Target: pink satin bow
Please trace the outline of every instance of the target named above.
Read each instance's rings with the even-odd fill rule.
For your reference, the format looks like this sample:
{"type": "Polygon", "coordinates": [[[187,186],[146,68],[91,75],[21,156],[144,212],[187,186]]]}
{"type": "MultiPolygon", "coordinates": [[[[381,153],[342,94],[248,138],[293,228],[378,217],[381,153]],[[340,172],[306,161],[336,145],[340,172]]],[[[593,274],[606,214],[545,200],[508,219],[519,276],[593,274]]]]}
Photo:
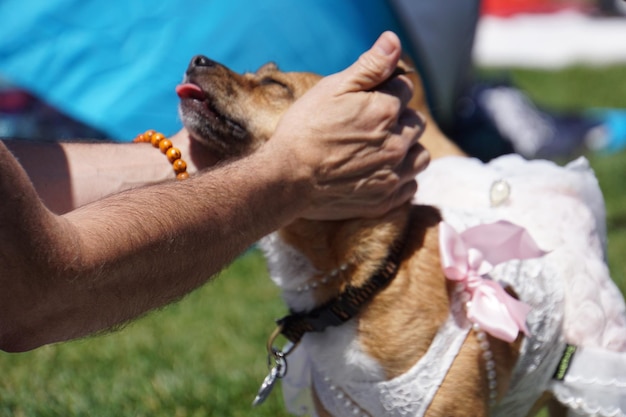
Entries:
{"type": "Polygon", "coordinates": [[[520,331],[529,334],[526,324],[526,317],[530,310],[530,306],[514,298],[505,291],[500,284],[488,278],[484,278],[497,264],[514,259],[527,259],[539,257],[545,254],[536,244],[526,229],[506,221],[500,221],[495,223],[476,226],[468,229],[460,234],[445,222],[440,222],[440,253],[445,276],[449,279],[461,283],[470,296],[470,302],[467,309],[467,316],[470,321],[477,324],[486,332],[497,338],[512,343],[520,331]]]}

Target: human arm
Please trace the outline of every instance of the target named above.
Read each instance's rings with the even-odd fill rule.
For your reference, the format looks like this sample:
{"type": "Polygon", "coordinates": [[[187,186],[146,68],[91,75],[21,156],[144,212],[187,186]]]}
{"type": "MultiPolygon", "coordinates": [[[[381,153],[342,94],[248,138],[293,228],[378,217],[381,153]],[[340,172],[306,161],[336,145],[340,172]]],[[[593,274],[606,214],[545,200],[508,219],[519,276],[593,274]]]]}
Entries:
{"type": "MultiPolygon", "coordinates": [[[[18,140],[5,140],[5,144],[27,172],[40,197],[49,209],[58,214],[62,214],[86,204],[115,193],[140,186],[161,182],[173,178],[173,172],[164,155],[149,146],[141,144],[98,141],[52,141],[46,142],[18,140]]],[[[204,147],[191,139],[184,128],[170,138],[176,147],[180,149],[184,159],[188,166],[188,171],[192,174],[214,164],[215,160],[204,147]]]]}
{"type": "MultiPolygon", "coordinates": [[[[188,180],[136,188],[98,200],[62,215],[53,214],[43,203],[26,172],[4,145],[0,144],[0,283],[0,348],[12,351],[28,350],[44,344],[84,336],[122,323],[152,309],[177,299],[203,283],[259,238],[301,216],[323,218],[362,215],[374,216],[409,200],[416,188],[414,177],[427,163],[427,156],[416,143],[422,127],[420,117],[403,110],[411,90],[404,81],[387,85],[388,92],[368,91],[391,74],[400,54],[398,39],[387,34],[376,47],[391,47],[391,54],[382,54],[374,48],[349,69],[314,88],[287,112],[272,139],[251,155],[198,174],[188,180]]],[[[145,147],[161,158],[159,151],[145,147]]]]}

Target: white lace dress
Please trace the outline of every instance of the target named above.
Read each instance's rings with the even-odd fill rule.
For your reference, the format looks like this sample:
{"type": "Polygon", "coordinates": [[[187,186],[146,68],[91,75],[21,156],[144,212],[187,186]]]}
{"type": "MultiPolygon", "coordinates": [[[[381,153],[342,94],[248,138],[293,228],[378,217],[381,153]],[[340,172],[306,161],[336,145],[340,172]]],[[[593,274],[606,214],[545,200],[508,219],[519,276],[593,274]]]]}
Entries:
{"type": "Polygon", "coordinates": [[[502,265],[492,274],[494,278],[512,285],[522,300],[530,304],[533,309],[528,319],[532,336],[525,341],[521,359],[515,371],[510,395],[493,411],[495,415],[511,416],[524,415],[525,400],[548,388],[564,403],[583,415],[626,415],[626,354],[613,354],[609,352],[626,352],[626,310],[623,297],[611,279],[606,263],[606,234],[604,201],[596,179],[585,158],[580,158],[564,167],[542,160],[528,161],[516,155],[507,155],[485,164],[473,159],[452,157],[434,161],[420,177],[416,202],[441,207],[445,220],[460,230],[484,222],[507,220],[526,228],[541,248],[550,252],[538,260],[512,261],[502,265]],[[562,341],[582,348],[563,382],[551,380],[555,368],[551,365],[556,350],[560,357],[562,341]],[[593,393],[599,386],[603,392],[593,393]]]}
{"type": "MultiPolygon", "coordinates": [[[[524,416],[543,391],[552,390],[559,400],[571,408],[570,415],[626,416],[626,348],[626,310],[622,295],[611,280],[605,261],[606,236],[603,198],[594,175],[586,160],[581,158],[564,167],[545,161],[527,161],[515,155],[499,158],[487,164],[468,158],[451,157],[436,160],[418,177],[419,190],[414,202],[439,207],[446,222],[460,232],[472,226],[504,220],[523,226],[547,254],[541,258],[501,263],[490,274],[492,279],[512,286],[520,299],[533,308],[527,319],[530,335],[522,344],[522,354],[514,372],[510,393],[492,409],[492,415],[509,417],[524,416]],[[580,347],[563,382],[552,379],[566,343],[580,347]]],[[[446,324],[427,354],[408,373],[393,380],[374,383],[353,382],[337,387],[317,373],[306,352],[306,342],[289,359],[290,372],[283,385],[286,402],[292,412],[314,414],[310,405],[308,388],[312,382],[326,408],[336,416],[362,415],[379,416],[421,416],[427,408],[469,329],[446,324]],[[344,396],[358,400],[358,409],[344,400],[344,396]],[[442,368],[433,370],[433,361],[442,368]]]]}

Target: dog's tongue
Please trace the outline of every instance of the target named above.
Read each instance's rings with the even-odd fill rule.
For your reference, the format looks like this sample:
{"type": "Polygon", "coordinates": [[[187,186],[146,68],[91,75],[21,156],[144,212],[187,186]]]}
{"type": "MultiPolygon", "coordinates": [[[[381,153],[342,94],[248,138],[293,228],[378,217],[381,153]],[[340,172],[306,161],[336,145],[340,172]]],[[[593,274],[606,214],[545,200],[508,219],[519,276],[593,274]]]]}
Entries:
{"type": "Polygon", "coordinates": [[[198,85],[190,83],[184,83],[176,86],[176,92],[179,98],[189,98],[201,100],[205,99],[205,94],[201,88],[198,85]]]}

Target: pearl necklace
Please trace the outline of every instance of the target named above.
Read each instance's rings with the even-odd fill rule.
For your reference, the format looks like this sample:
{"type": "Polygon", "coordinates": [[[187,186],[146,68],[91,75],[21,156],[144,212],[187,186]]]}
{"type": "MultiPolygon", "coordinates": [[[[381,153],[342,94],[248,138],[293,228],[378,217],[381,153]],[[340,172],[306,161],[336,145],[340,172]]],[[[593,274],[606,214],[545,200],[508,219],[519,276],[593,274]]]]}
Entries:
{"type": "Polygon", "coordinates": [[[349,267],[349,263],[344,263],[337,268],[333,269],[328,273],[324,275],[320,279],[310,280],[303,284],[293,289],[282,289],[285,291],[294,291],[298,293],[306,292],[312,290],[317,289],[320,285],[324,285],[330,282],[331,280],[336,278],[341,273],[345,272],[349,267]]]}
{"type": "Polygon", "coordinates": [[[372,417],[369,413],[363,409],[344,392],[341,388],[334,384],[329,377],[323,377],[324,382],[328,385],[328,389],[332,392],[337,400],[342,403],[343,407],[348,410],[349,410],[352,415],[356,417],[372,417]]]}
{"type": "MultiPolygon", "coordinates": [[[[493,353],[490,348],[490,345],[487,334],[482,330],[478,324],[474,323],[472,325],[472,329],[475,333],[481,350],[482,350],[482,357],[484,361],[485,368],[489,392],[489,405],[493,407],[496,403],[498,394],[497,389],[497,375],[495,367],[496,366],[493,353]]],[[[470,293],[466,291],[462,284],[457,287],[457,292],[459,292],[461,301],[467,310],[471,307],[470,293]]]]}

